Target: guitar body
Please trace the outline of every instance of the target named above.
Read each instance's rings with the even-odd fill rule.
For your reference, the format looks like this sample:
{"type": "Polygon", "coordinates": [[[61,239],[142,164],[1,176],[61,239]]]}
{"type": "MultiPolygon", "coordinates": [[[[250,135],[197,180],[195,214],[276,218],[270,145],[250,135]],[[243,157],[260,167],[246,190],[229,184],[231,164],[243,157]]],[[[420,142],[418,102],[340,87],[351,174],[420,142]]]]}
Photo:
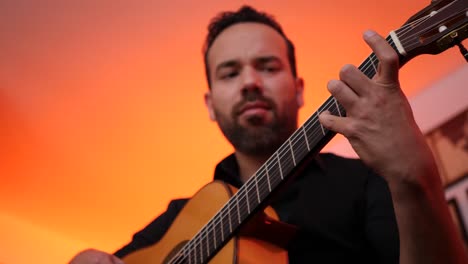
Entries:
{"type": "MultiPolygon", "coordinates": [[[[186,204],[161,240],[156,244],[130,254],[123,259],[126,264],[142,264],[151,263],[155,264],[166,263],[171,259],[171,256],[176,254],[180,248],[196,234],[223,206],[237,190],[233,187],[222,182],[215,181],[207,185],[197,192],[194,197],[190,200],[186,204]]],[[[276,212],[269,206],[259,217],[255,216],[246,225],[241,231],[239,236],[234,237],[213,257],[209,263],[236,263],[243,264],[254,263],[258,264],[265,263],[265,264],[288,263],[288,258],[287,251],[271,242],[258,239],[258,237],[268,237],[275,233],[278,228],[292,229],[289,225],[279,222],[276,212]],[[254,234],[260,230],[261,233],[266,233],[265,236],[254,234]]],[[[285,234],[284,229],[277,234],[285,234]]]]}

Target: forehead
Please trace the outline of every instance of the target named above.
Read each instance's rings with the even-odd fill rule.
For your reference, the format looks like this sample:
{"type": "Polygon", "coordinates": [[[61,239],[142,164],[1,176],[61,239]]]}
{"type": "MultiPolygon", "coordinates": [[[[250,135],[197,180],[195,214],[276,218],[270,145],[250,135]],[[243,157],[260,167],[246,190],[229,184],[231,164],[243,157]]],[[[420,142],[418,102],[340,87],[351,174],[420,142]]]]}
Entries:
{"type": "Polygon", "coordinates": [[[272,28],[266,25],[258,23],[249,23],[236,24],[227,28],[222,32],[218,36],[213,43],[208,53],[208,60],[211,68],[215,67],[218,64],[230,60],[249,60],[264,56],[273,56],[277,57],[282,61],[287,59],[287,48],[284,38],[272,28]]]}

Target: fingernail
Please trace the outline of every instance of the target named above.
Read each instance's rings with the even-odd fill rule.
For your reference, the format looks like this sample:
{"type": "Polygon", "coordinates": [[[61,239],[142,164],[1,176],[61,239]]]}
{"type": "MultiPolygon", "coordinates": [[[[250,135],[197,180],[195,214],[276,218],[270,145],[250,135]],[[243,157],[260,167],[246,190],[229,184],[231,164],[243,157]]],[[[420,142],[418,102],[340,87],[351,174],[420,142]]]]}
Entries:
{"type": "Polygon", "coordinates": [[[331,80],[330,80],[327,85],[327,88],[330,93],[334,93],[332,92],[336,89],[335,88],[338,84],[339,83],[338,80],[333,80],[335,79],[331,80]]]}
{"type": "Polygon", "coordinates": [[[323,127],[328,128],[328,125],[329,121],[328,116],[330,113],[326,111],[322,112],[319,116],[319,121],[323,127]]]}
{"type": "Polygon", "coordinates": [[[326,120],[331,113],[327,110],[326,110],[322,112],[318,112],[320,113],[318,115],[319,119],[326,120]]]}
{"type": "Polygon", "coordinates": [[[365,38],[369,38],[375,36],[377,33],[374,31],[372,30],[368,30],[364,32],[364,36],[365,38]]]}

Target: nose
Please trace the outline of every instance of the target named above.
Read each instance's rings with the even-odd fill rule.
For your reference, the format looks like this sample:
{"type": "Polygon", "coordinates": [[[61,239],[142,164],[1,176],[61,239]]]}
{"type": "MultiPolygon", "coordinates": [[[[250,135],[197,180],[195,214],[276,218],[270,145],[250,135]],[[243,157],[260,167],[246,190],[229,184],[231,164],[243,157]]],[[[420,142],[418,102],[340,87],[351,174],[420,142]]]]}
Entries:
{"type": "Polygon", "coordinates": [[[243,69],[242,78],[242,91],[243,97],[252,92],[261,93],[263,92],[263,83],[261,77],[257,71],[252,67],[246,67],[243,69]]]}

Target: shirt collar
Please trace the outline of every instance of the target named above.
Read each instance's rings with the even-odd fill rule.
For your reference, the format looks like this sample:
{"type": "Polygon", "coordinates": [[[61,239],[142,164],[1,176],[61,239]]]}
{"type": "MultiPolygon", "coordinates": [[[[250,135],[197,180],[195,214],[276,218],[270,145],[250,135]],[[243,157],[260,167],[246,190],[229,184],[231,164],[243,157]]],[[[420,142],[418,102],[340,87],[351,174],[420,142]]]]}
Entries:
{"type": "MultiPolygon", "coordinates": [[[[234,153],[232,153],[217,164],[214,174],[214,180],[221,180],[227,183],[232,185],[237,188],[240,188],[243,184],[239,176],[239,168],[236,157],[235,157],[234,153]]],[[[316,166],[319,170],[323,171],[325,170],[323,162],[321,157],[318,154],[313,160],[309,166],[316,166]]]]}

